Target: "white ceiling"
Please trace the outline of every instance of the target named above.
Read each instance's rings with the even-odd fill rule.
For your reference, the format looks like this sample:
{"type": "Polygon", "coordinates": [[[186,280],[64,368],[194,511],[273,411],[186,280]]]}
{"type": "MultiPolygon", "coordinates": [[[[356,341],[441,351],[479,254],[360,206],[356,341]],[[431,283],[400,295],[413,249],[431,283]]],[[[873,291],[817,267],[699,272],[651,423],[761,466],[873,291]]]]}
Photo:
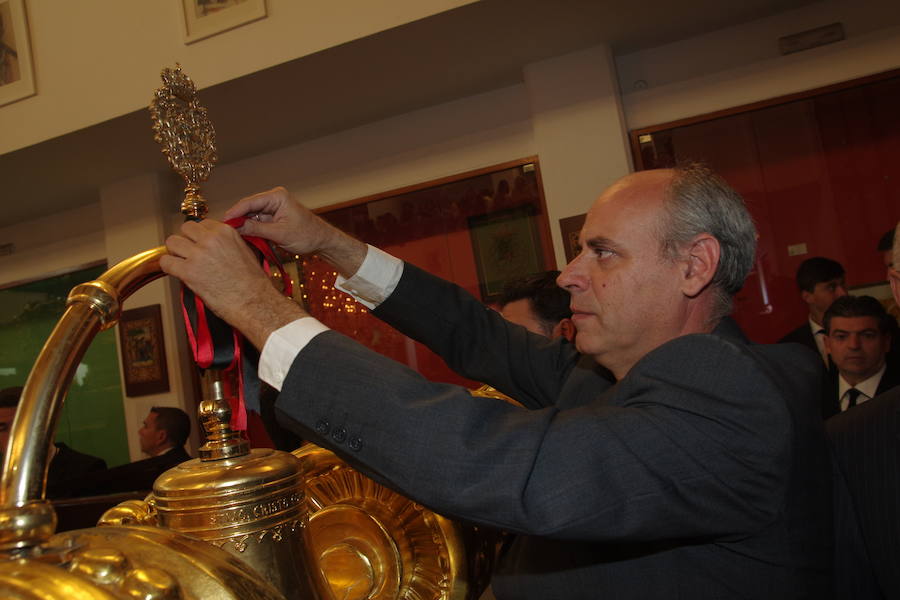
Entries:
{"type": "MultiPolygon", "coordinates": [[[[523,65],[601,43],[609,43],[618,55],[666,43],[806,5],[816,0],[507,0],[482,1],[202,90],[200,96],[216,126],[220,163],[227,163],[405,112],[521,82],[523,65]]],[[[0,216],[1,227],[97,201],[101,185],[150,171],[170,172],[151,136],[149,112],[142,110],[76,132],[0,156],[0,173],[5,199],[0,216]]],[[[148,89],[148,102],[154,90],[148,89]]]]}

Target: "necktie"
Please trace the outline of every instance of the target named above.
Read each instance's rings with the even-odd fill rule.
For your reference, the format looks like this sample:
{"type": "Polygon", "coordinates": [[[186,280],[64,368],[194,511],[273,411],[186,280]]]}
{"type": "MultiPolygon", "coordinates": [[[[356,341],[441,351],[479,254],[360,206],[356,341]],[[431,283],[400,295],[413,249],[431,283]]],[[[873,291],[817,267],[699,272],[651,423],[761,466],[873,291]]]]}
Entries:
{"type": "Polygon", "coordinates": [[[848,400],[848,409],[856,406],[858,397],[863,393],[855,388],[851,388],[846,392],[846,396],[848,400]]]}

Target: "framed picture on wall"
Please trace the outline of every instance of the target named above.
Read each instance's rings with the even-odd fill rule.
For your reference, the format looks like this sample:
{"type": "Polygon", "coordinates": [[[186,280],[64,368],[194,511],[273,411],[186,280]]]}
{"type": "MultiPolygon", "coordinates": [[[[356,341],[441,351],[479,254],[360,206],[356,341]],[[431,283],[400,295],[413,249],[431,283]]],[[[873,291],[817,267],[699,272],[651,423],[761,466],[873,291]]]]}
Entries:
{"type": "Polygon", "coordinates": [[[119,335],[126,392],[127,396],[138,396],[168,392],[170,388],[167,367],[161,319],[160,305],[157,304],[124,311],[119,323],[119,335]]]}
{"type": "Polygon", "coordinates": [[[578,253],[579,249],[579,235],[584,223],[586,217],[586,213],[564,218],[559,220],[560,229],[563,242],[566,260],[567,264],[573,260],[578,253]]]}
{"type": "Polygon", "coordinates": [[[29,33],[25,10],[24,0],[0,0],[0,106],[8,104],[35,94],[35,89],[29,38],[29,33]]]}
{"type": "Polygon", "coordinates": [[[265,0],[181,0],[185,29],[185,43],[189,44],[222,32],[265,18],[267,14],[265,0]]]}
{"type": "Polygon", "coordinates": [[[469,232],[471,237],[483,302],[490,303],[496,300],[507,281],[543,271],[543,259],[537,225],[536,212],[533,206],[526,205],[506,210],[469,218],[469,232]]]}

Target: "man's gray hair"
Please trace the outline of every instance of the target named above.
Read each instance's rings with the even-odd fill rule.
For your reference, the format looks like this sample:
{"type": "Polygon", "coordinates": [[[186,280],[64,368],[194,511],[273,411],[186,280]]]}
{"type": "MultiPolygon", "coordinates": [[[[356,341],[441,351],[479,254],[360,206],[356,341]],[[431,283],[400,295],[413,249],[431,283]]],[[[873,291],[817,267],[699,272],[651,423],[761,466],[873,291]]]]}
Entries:
{"type": "Polygon", "coordinates": [[[755,262],[757,231],[743,200],[723,179],[702,164],[691,164],[674,168],[673,180],[669,187],[666,204],[666,214],[661,237],[663,254],[672,260],[683,255],[684,247],[697,235],[707,233],[717,239],[721,247],[718,267],[711,283],[716,294],[716,299],[713,320],[717,321],[731,312],[733,295],[741,289],[755,262]]]}

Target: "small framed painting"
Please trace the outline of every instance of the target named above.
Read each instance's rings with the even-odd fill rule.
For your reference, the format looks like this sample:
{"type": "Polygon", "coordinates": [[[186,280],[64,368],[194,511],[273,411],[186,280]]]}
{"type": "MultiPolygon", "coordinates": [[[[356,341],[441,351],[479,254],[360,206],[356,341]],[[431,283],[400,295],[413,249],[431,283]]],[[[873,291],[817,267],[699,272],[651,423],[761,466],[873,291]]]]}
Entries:
{"type": "Polygon", "coordinates": [[[267,15],[265,0],[181,0],[185,29],[185,43],[189,44],[211,36],[266,17],[267,15]]]}
{"type": "Polygon", "coordinates": [[[560,229],[563,242],[566,260],[566,264],[572,261],[579,252],[579,236],[587,215],[585,213],[579,215],[563,218],[559,220],[560,229]]]}
{"type": "Polygon", "coordinates": [[[468,224],[479,281],[482,300],[488,304],[496,300],[507,281],[540,272],[544,270],[536,209],[530,204],[514,208],[468,218],[468,224]]]}
{"type": "Polygon", "coordinates": [[[118,327],[126,392],[129,397],[168,392],[170,388],[162,329],[160,305],[156,304],[135,309],[123,311],[118,327]]]}
{"type": "Polygon", "coordinates": [[[29,38],[29,33],[25,10],[24,0],[0,0],[0,107],[35,94],[35,89],[29,38]]]}

